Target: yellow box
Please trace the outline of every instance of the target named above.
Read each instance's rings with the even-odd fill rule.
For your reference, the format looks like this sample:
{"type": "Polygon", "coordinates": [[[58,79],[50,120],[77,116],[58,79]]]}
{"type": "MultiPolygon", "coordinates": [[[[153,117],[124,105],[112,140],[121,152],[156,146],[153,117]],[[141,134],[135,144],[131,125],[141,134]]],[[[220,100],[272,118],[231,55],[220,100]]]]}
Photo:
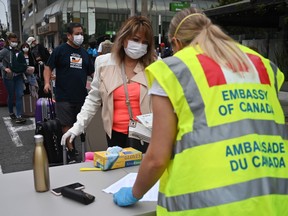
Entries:
{"type": "Polygon", "coordinates": [[[130,148],[123,148],[122,151],[117,154],[112,154],[106,151],[102,151],[94,152],[94,166],[97,167],[101,168],[101,170],[107,170],[132,166],[138,165],[141,163],[142,157],[142,152],[139,151],[133,148],[129,147],[130,148]]]}

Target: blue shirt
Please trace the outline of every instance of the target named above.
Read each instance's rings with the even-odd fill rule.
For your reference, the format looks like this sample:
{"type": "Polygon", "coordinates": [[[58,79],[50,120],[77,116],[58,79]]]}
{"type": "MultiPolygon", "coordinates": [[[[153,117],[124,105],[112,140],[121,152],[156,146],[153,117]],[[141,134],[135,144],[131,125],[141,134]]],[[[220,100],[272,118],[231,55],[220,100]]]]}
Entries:
{"type": "Polygon", "coordinates": [[[76,103],[83,103],[87,94],[86,84],[87,80],[87,76],[92,74],[94,71],[94,67],[92,62],[86,50],[82,47],[78,48],[74,48],[66,43],[63,43],[54,49],[47,63],[47,65],[53,70],[55,67],[56,71],[56,101],[62,101],[76,103]]]}

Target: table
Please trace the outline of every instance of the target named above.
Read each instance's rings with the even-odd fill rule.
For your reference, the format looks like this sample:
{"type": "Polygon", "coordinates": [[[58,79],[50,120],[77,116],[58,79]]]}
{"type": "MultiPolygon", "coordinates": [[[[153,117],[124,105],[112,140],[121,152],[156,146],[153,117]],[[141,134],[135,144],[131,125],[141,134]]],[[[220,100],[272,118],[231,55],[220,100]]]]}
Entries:
{"type": "Polygon", "coordinates": [[[70,183],[79,182],[85,185],[84,191],[95,196],[95,201],[87,206],[64,197],[54,195],[50,192],[37,193],[34,188],[33,171],[31,170],[0,175],[0,215],[11,216],[16,216],[20,215],[27,216],[67,216],[65,215],[73,216],[86,215],[113,216],[146,215],[144,216],[156,215],[156,202],[139,202],[132,206],[128,207],[119,207],[113,203],[112,194],[107,194],[101,190],[109,186],[131,172],[138,172],[138,166],[106,171],[90,171],[80,172],[80,167],[93,167],[93,162],[88,162],[82,163],[54,167],[50,167],[50,188],[53,188],[65,185],[70,183]]]}

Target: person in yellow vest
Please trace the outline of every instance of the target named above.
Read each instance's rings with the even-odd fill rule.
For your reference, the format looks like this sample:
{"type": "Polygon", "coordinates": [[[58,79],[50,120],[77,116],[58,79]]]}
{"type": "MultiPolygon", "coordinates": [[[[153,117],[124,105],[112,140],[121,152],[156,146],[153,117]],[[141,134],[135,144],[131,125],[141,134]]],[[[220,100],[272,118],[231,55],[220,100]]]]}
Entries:
{"type": "Polygon", "coordinates": [[[238,216],[258,215],[265,216],[281,216],[288,215],[288,161],[287,130],[282,109],[278,100],[277,94],[284,80],[284,75],[273,63],[256,52],[235,42],[217,26],[202,12],[194,8],[190,8],[177,13],[172,19],[169,29],[169,38],[174,51],[174,56],[159,60],[146,68],[152,87],[149,92],[152,96],[153,124],[151,142],[139,169],[139,172],[133,187],[121,188],[113,197],[115,203],[120,206],[127,206],[136,203],[160,179],[157,209],[157,215],[238,216]]]}

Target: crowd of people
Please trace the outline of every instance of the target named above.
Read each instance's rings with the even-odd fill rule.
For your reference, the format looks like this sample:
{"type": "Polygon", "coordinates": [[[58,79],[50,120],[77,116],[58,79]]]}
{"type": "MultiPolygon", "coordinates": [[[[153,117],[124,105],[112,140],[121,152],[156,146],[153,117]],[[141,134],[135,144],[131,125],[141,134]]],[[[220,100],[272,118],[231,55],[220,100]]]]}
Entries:
{"type": "Polygon", "coordinates": [[[17,35],[11,33],[7,38],[6,43],[0,54],[2,77],[8,92],[8,108],[10,117],[17,123],[24,123],[22,108],[23,82],[29,75],[31,80],[37,79],[39,83],[29,90],[44,96],[52,90],[50,80],[55,79],[56,85],[55,97],[56,103],[56,112],[63,128],[62,144],[67,146],[69,160],[74,161],[76,157],[74,139],[86,130],[97,111],[102,107],[102,118],[108,146],[133,147],[145,153],[134,186],[120,189],[113,197],[115,204],[122,206],[132,205],[139,201],[156,182],[160,180],[157,210],[157,215],[283,215],[287,215],[286,204],[288,198],[287,145],[288,134],[285,118],[277,95],[284,80],[284,75],[276,65],[255,51],[236,42],[216,25],[199,9],[189,8],[178,12],[170,22],[168,37],[172,49],[166,50],[165,44],[162,44],[161,59],[155,49],[151,22],[147,17],[135,16],[128,18],[117,33],[113,43],[106,37],[97,50],[94,42],[90,44],[90,51],[83,48],[83,26],[78,23],[69,23],[67,30],[67,42],[56,47],[50,55],[42,45],[38,44],[34,37],[29,37],[19,51],[17,35]],[[131,107],[133,119],[142,114],[153,113],[152,137],[150,143],[144,143],[128,137],[128,127],[130,118],[128,105],[131,107]],[[87,93],[86,86],[87,76],[92,76],[91,90],[87,93]],[[13,109],[14,93],[16,97],[16,114],[13,109]],[[258,106],[263,108],[251,110],[250,106],[258,106]]]}

